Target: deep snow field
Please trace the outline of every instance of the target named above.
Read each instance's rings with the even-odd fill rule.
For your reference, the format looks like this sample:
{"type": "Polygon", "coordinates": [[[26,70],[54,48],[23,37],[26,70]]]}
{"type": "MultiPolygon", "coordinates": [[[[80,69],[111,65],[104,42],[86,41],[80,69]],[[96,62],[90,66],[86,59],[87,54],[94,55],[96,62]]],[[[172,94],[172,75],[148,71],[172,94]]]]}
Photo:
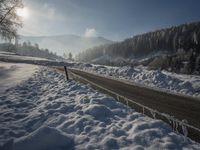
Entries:
{"type": "MultiPolygon", "coordinates": [[[[24,80],[19,79],[19,83],[11,87],[9,86],[0,96],[0,149],[19,150],[51,150],[86,149],[90,150],[97,149],[125,149],[129,150],[132,149],[137,150],[150,149],[154,150],[159,149],[199,149],[200,145],[183,136],[173,132],[170,126],[162,121],[149,118],[140,113],[139,113],[116,101],[112,98],[106,95],[99,93],[91,88],[89,85],[83,85],[72,80],[68,81],[65,80],[65,76],[55,70],[45,67],[37,67],[34,71],[34,73],[31,72],[28,79],[24,80]]],[[[22,65],[22,69],[30,68],[30,66],[24,66],[24,64],[15,64],[16,69],[20,69],[22,65]]],[[[21,74],[14,74],[20,78],[21,74]]],[[[15,79],[14,78],[10,78],[10,82],[15,79]]],[[[13,64],[8,64],[11,68],[13,64]]],[[[0,71],[2,73],[2,68],[1,66],[0,71]]],[[[12,71],[8,70],[11,75],[12,71]]]]}
{"type": "Polygon", "coordinates": [[[137,67],[123,66],[125,67],[114,67],[97,65],[89,64],[83,64],[79,65],[75,65],[74,67],[82,70],[103,76],[120,80],[129,83],[136,84],[140,86],[144,86],[148,87],[173,93],[185,95],[200,98],[200,76],[190,75],[178,74],[165,71],[153,70],[148,70],[144,67],[141,66],[137,67]]]}

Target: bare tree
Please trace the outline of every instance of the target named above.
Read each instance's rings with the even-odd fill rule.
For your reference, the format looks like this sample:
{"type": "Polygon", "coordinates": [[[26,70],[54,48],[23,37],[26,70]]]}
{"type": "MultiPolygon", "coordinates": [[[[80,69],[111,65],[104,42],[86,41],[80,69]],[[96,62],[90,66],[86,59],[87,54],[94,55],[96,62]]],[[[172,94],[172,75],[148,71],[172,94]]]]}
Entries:
{"type": "Polygon", "coordinates": [[[9,40],[13,39],[17,37],[17,29],[22,26],[22,22],[20,17],[18,16],[16,12],[18,8],[22,8],[23,7],[22,0],[0,0],[0,35],[2,39],[6,39],[9,40]]]}

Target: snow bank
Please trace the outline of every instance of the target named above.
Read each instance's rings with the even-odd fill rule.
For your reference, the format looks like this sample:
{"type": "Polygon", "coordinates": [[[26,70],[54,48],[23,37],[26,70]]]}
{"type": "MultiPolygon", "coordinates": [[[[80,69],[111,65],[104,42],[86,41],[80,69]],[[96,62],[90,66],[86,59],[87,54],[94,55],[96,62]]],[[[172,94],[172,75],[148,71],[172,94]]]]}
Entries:
{"type": "Polygon", "coordinates": [[[88,86],[80,84],[74,81],[65,81],[65,77],[57,72],[46,68],[40,68],[39,71],[26,81],[12,88],[5,93],[1,94],[0,99],[0,118],[1,122],[0,127],[0,149],[30,150],[34,149],[41,150],[53,150],[76,149],[86,149],[90,150],[97,149],[155,149],[198,149],[200,145],[181,135],[174,133],[169,125],[159,120],[154,120],[126,107],[126,106],[103,94],[99,93],[88,86]]]}
{"type": "Polygon", "coordinates": [[[5,90],[17,85],[18,84],[25,80],[26,80],[36,71],[38,67],[34,65],[24,64],[20,64],[8,63],[0,62],[0,94],[4,92],[5,92],[5,90]]]}
{"type": "Polygon", "coordinates": [[[131,67],[127,66],[123,67],[110,67],[106,66],[92,65],[89,68],[85,65],[79,65],[74,67],[81,69],[85,71],[90,71],[88,72],[99,74],[108,77],[119,79],[126,82],[132,82],[133,84],[137,84],[141,86],[146,86],[156,88],[159,90],[162,90],[170,92],[177,93],[190,96],[199,97],[200,97],[200,76],[188,75],[181,75],[179,74],[156,70],[148,70],[141,66],[136,68],[131,67]]]}

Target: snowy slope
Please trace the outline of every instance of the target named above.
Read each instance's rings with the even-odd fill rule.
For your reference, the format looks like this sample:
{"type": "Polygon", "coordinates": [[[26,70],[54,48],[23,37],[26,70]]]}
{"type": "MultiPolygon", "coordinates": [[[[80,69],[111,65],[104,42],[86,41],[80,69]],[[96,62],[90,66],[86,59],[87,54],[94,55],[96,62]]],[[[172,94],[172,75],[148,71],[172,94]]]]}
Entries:
{"type": "Polygon", "coordinates": [[[149,118],[126,107],[126,106],[103,94],[99,93],[88,86],[80,84],[74,81],[65,81],[65,77],[61,74],[53,70],[43,67],[38,70],[32,77],[18,85],[7,90],[7,92],[0,95],[0,118],[1,122],[0,127],[0,144],[5,146],[1,146],[0,149],[31,150],[52,150],[75,149],[86,149],[90,150],[97,149],[171,149],[198,149],[200,145],[181,135],[174,133],[170,127],[162,121],[149,118]]]}
{"type": "Polygon", "coordinates": [[[7,58],[17,60],[36,60],[34,61],[41,60],[48,60],[48,59],[36,57],[26,56],[22,56],[18,55],[15,53],[8,52],[4,51],[0,51],[0,58],[7,58]]]}
{"type": "Polygon", "coordinates": [[[126,67],[114,67],[95,65],[91,65],[93,64],[87,65],[81,65],[83,64],[75,66],[75,68],[81,69],[85,71],[116,79],[119,79],[123,81],[139,85],[140,86],[145,86],[156,89],[185,95],[197,97],[200,97],[200,76],[191,75],[187,75],[172,73],[164,71],[154,70],[148,70],[142,66],[136,67],[124,66],[126,67]]]}
{"type": "Polygon", "coordinates": [[[27,80],[38,68],[38,67],[34,65],[24,64],[20,64],[8,63],[0,62],[0,94],[4,92],[5,92],[5,90],[18,84],[24,80],[27,80]]]}

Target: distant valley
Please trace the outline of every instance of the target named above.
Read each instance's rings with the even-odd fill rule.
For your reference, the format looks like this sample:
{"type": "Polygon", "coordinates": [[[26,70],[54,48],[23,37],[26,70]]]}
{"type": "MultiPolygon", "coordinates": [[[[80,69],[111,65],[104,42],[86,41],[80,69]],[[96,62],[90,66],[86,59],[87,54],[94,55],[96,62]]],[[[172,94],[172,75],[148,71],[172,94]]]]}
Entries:
{"type": "Polygon", "coordinates": [[[112,43],[113,43],[112,41],[102,37],[87,37],[75,35],[65,34],[67,35],[49,36],[20,36],[19,43],[27,42],[29,41],[33,44],[37,43],[38,44],[40,48],[48,49],[51,51],[55,52],[59,55],[63,55],[63,53],[68,53],[70,52],[75,55],[80,52],[86,49],[101,45],[112,43]]]}

